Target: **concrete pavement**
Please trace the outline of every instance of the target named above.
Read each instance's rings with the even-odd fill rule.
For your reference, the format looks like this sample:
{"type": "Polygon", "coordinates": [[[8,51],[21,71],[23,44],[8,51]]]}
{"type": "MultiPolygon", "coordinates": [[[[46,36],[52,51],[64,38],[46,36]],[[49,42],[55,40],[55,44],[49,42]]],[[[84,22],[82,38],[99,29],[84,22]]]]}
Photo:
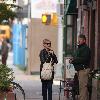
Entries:
{"type": "MultiPolygon", "coordinates": [[[[13,54],[14,53],[10,52],[8,57],[7,64],[10,68],[12,68],[14,72],[15,80],[14,81],[18,83],[22,86],[25,91],[26,97],[25,95],[25,100],[42,100],[42,96],[41,93],[42,95],[41,88],[41,82],[39,76],[40,75],[27,75],[22,71],[18,69],[20,68],[17,68],[17,67],[13,65],[13,54]]],[[[59,81],[55,81],[54,79],[53,90],[53,100],[59,100],[59,81]]],[[[17,98],[17,100],[23,100],[21,93],[19,90],[16,90],[17,98]]],[[[61,100],[64,100],[63,94],[62,93],[61,100]]]]}

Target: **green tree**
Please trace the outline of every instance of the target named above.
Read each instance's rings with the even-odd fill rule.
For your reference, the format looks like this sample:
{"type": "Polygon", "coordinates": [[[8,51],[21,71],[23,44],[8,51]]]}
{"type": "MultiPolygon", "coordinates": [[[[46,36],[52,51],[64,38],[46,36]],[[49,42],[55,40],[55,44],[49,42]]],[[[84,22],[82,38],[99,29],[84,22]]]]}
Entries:
{"type": "Polygon", "coordinates": [[[15,12],[11,9],[14,8],[20,9],[22,8],[18,6],[13,4],[0,3],[0,23],[4,20],[8,20],[9,18],[14,19],[12,18],[17,17],[16,12],[15,12]]]}

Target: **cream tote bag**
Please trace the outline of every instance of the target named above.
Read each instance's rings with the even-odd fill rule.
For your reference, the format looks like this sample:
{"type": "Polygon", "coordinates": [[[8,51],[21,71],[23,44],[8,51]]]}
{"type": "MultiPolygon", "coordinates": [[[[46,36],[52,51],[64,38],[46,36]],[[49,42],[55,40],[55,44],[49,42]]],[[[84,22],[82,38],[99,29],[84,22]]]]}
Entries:
{"type": "Polygon", "coordinates": [[[43,65],[43,67],[41,73],[41,79],[46,80],[51,80],[52,79],[52,75],[53,67],[51,64],[51,61],[50,63],[46,63],[46,61],[43,65]]]}

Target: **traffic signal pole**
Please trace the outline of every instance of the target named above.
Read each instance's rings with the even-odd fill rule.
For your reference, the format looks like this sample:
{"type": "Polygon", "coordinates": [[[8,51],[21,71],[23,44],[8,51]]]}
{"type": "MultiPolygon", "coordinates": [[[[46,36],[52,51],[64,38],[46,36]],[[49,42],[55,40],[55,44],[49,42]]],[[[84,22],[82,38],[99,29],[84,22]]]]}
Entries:
{"type": "Polygon", "coordinates": [[[58,36],[57,34],[58,38],[58,55],[57,53],[58,57],[58,65],[57,69],[58,71],[56,72],[59,72],[59,77],[60,75],[62,79],[63,77],[63,64],[64,66],[63,59],[63,42],[64,44],[63,40],[64,38],[63,33],[64,25],[63,20],[64,12],[63,14],[64,9],[62,8],[61,7],[62,4],[64,7],[64,3],[63,0],[59,0],[58,3],[59,7],[58,5],[59,8],[57,16],[58,14],[58,36]]]}
{"type": "Polygon", "coordinates": [[[64,69],[65,65],[65,58],[67,53],[65,52],[67,52],[66,48],[67,42],[67,17],[66,12],[67,8],[66,10],[67,6],[67,0],[64,0],[64,8],[63,21],[63,60],[62,73],[62,77],[65,78],[65,67],[64,69]]]}
{"type": "Polygon", "coordinates": [[[67,0],[64,0],[64,14],[63,18],[64,22],[63,35],[63,59],[66,55],[66,48],[67,36],[67,17],[66,12],[67,4],[67,0]]]}

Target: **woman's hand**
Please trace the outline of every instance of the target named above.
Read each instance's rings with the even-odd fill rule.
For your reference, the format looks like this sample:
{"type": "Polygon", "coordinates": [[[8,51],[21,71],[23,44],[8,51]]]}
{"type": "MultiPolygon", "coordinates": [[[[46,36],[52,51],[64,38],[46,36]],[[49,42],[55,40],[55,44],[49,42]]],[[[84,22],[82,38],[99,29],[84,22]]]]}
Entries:
{"type": "Polygon", "coordinates": [[[49,53],[54,54],[54,51],[52,50],[50,50],[49,53]]]}
{"type": "Polygon", "coordinates": [[[69,63],[73,63],[71,62],[75,59],[71,58],[69,61],[69,63]]]}

